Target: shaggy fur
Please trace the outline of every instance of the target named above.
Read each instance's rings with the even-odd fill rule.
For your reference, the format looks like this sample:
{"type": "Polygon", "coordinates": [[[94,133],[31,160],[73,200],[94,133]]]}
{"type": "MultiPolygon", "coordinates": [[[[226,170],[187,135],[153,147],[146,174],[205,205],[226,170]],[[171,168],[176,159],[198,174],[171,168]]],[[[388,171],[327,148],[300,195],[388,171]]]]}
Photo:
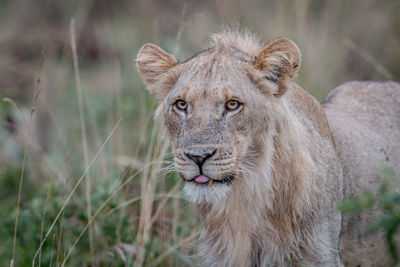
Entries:
{"type": "MultiPolygon", "coordinates": [[[[343,196],[343,175],[341,153],[337,153],[323,108],[315,99],[292,81],[300,66],[300,51],[292,41],[282,38],[274,40],[264,46],[253,35],[229,31],[211,36],[211,45],[207,50],[180,64],[172,55],[152,44],[144,44],[137,57],[137,67],[149,90],[161,100],[156,117],[164,124],[173,149],[175,168],[184,180],[184,192],[198,205],[202,219],[199,252],[206,266],[288,266],[306,264],[313,266],[340,266],[339,247],[339,237],[341,229],[341,216],[335,209],[335,205],[343,196]],[[186,154],[198,155],[213,154],[200,169],[186,154]],[[213,179],[206,185],[198,184],[191,180],[201,173],[213,179]],[[242,103],[236,110],[228,111],[224,104],[233,99],[242,103]],[[176,100],[184,100],[187,104],[186,111],[176,107],[176,100]]],[[[396,125],[396,135],[400,132],[400,126],[396,125]]]]}

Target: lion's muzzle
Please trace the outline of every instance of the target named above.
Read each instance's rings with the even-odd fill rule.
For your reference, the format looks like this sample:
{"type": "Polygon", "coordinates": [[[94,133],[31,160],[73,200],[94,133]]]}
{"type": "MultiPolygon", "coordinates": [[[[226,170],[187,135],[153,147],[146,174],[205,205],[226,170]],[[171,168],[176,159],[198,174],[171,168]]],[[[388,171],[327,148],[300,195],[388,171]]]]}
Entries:
{"type": "Polygon", "coordinates": [[[224,146],[197,146],[177,150],[175,153],[175,166],[181,177],[187,182],[192,182],[199,185],[213,185],[214,183],[221,184],[229,184],[233,179],[235,175],[235,158],[231,149],[224,146]]]}
{"type": "Polygon", "coordinates": [[[184,155],[194,162],[196,163],[196,164],[199,168],[200,174],[202,174],[202,167],[205,161],[210,158],[214,156],[217,150],[216,148],[215,150],[210,153],[206,152],[204,152],[196,154],[186,153],[185,151],[184,155]]]}

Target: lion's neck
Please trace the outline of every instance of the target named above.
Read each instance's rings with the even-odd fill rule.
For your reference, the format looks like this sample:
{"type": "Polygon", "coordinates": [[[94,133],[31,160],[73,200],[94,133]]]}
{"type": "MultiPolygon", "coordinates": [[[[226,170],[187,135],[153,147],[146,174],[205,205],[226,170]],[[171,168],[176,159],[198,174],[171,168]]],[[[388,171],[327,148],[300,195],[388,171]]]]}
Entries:
{"type": "Polygon", "coordinates": [[[299,130],[302,126],[289,124],[298,122],[283,121],[276,124],[274,130],[265,140],[265,152],[262,159],[264,163],[257,170],[241,178],[240,183],[232,184],[232,191],[229,197],[225,202],[214,205],[206,204],[199,206],[202,219],[202,229],[203,237],[201,254],[207,255],[206,262],[212,264],[246,266],[258,263],[267,264],[289,264],[293,257],[303,257],[293,252],[300,247],[301,241],[304,237],[298,225],[312,219],[314,207],[309,206],[313,203],[309,198],[313,189],[312,181],[313,161],[306,145],[299,141],[295,134],[302,134],[299,130]],[[292,127],[297,127],[295,132],[292,127]]]}
{"type": "MultiPolygon", "coordinates": [[[[251,256],[252,242],[251,233],[254,229],[251,225],[248,216],[255,216],[248,211],[249,203],[238,198],[230,198],[225,206],[199,205],[202,222],[202,235],[200,249],[200,255],[202,255],[206,265],[215,266],[249,266],[251,256]],[[242,218],[247,216],[247,220],[242,218]]],[[[236,194],[237,192],[231,192],[236,194]]]]}

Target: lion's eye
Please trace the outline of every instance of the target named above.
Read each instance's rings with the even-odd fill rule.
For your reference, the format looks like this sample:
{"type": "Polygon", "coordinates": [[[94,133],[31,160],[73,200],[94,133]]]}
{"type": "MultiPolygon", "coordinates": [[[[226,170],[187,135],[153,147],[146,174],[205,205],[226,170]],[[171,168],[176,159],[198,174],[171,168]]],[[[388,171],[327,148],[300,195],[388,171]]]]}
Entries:
{"type": "Polygon", "coordinates": [[[225,106],[226,110],[231,111],[237,110],[242,104],[239,101],[235,100],[230,100],[226,102],[225,106]]]}
{"type": "Polygon", "coordinates": [[[180,99],[176,100],[176,101],[174,105],[177,109],[181,111],[185,111],[186,110],[188,105],[187,102],[181,99],[180,99]]]}

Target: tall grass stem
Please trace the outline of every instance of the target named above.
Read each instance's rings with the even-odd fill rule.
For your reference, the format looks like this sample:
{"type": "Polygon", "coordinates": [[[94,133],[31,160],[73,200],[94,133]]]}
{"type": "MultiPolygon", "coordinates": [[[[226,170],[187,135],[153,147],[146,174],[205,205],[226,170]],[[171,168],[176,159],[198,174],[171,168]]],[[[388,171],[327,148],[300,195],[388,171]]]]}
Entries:
{"type": "MultiPolygon", "coordinates": [[[[72,53],[73,57],[75,78],[77,91],[79,110],[81,130],[82,143],[83,149],[84,161],[84,165],[87,166],[89,161],[88,151],[87,134],[85,115],[84,108],[82,92],[81,81],[79,69],[78,55],[77,50],[76,40],[75,25],[75,20],[73,19],[70,24],[70,37],[72,53]]],[[[87,174],[85,193],[86,197],[86,209],[88,221],[90,220],[91,216],[91,184],[90,173],[87,174]]],[[[89,234],[89,245],[90,249],[91,261],[92,265],[96,265],[94,260],[95,254],[94,240],[93,233],[93,229],[90,224],[88,232],[89,234]]]]}

